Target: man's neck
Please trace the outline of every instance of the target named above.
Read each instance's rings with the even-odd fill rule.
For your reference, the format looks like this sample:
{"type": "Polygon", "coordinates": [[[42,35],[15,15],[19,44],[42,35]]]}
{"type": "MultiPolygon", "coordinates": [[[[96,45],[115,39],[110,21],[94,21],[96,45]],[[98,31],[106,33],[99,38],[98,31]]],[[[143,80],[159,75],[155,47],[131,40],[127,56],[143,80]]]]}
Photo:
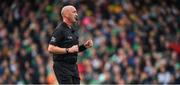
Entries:
{"type": "Polygon", "coordinates": [[[72,23],[69,19],[65,18],[64,17],[63,22],[66,23],[69,28],[71,28],[72,24],[72,23]]]}

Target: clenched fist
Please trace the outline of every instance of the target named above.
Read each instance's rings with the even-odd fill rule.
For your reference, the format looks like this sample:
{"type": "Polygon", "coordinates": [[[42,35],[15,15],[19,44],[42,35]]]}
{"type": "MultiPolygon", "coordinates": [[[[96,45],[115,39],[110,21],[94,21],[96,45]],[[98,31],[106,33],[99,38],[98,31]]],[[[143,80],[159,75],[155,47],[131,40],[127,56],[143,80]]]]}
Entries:
{"type": "Polygon", "coordinates": [[[86,48],[89,48],[93,46],[93,41],[91,40],[89,40],[85,42],[84,45],[86,48]]]}

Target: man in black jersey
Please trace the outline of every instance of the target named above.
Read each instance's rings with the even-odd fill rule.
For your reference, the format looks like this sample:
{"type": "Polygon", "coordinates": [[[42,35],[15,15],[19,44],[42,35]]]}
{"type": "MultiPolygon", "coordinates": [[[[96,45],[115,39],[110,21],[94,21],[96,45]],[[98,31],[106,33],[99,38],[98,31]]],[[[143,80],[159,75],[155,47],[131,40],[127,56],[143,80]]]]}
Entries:
{"type": "Polygon", "coordinates": [[[79,45],[78,36],[77,32],[72,26],[73,23],[77,22],[78,18],[77,20],[78,16],[77,11],[75,7],[71,5],[67,5],[62,8],[61,13],[63,20],[63,22],[59,24],[58,25],[54,31],[51,38],[50,43],[49,41],[48,51],[53,54],[53,59],[54,63],[53,68],[57,79],[60,84],[80,84],[80,80],[78,72],[78,68],[76,62],[77,62],[77,58],[78,52],[84,51],[84,50],[93,46],[93,44],[92,40],[90,40],[86,41],[83,45],[79,45]]]}

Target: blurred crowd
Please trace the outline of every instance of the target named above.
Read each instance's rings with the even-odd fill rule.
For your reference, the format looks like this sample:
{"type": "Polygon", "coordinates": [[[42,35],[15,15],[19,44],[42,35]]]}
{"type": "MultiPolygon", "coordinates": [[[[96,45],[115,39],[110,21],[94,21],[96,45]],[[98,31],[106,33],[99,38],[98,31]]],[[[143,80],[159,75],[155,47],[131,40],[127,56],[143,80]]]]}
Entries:
{"type": "Polygon", "coordinates": [[[47,52],[47,47],[52,33],[56,26],[60,21],[60,9],[63,3],[69,3],[74,4],[77,8],[79,16],[79,25],[77,28],[79,32],[81,45],[86,39],[92,38],[94,43],[94,47],[79,54],[78,61],[78,65],[82,84],[134,84],[138,83],[145,84],[169,84],[180,83],[180,12],[179,10],[180,0],[12,0],[1,0],[0,3],[0,84],[27,84],[31,83],[40,84],[44,83],[53,84],[57,83],[52,67],[53,63],[51,54],[47,52]]]}

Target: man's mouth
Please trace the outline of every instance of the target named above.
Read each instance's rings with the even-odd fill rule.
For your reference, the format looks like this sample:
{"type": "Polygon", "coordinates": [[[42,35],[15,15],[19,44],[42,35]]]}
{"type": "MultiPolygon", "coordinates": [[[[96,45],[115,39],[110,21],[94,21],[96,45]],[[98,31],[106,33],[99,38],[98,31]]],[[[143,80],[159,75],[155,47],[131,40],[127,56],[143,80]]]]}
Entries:
{"type": "Polygon", "coordinates": [[[78,20],[78,16],[76,16],[75,18],[76,22],[78,20]]]}

